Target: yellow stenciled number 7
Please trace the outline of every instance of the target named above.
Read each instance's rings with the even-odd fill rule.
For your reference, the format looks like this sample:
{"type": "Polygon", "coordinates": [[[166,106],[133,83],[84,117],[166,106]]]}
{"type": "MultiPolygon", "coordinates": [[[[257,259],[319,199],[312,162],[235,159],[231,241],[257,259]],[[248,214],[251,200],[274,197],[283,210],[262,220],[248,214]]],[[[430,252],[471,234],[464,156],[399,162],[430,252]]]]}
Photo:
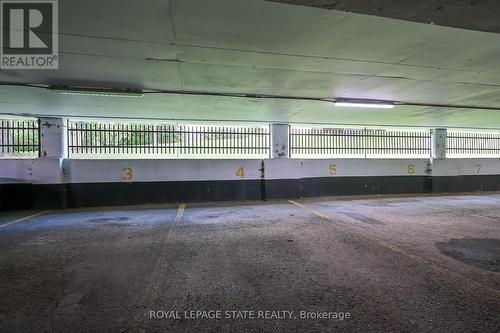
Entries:
{"type": "Polygon", "coordinates": [[[478,174],[480,174],[481,168],[481,164],[477,164],[475,165],[477,173],[478,174]]]}

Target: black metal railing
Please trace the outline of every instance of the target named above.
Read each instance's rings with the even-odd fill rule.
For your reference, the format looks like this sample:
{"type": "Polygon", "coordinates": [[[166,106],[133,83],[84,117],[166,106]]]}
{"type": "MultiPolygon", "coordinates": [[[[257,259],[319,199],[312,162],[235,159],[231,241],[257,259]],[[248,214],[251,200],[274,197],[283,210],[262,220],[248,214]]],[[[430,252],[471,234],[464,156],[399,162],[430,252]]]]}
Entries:
{"type": "Polygon", "coordinates": [[[40,141],[39,136],[39,125],[37,120],[0,119],[0,157],[37,157],[39,153],[39,145],[40,141]]]}
{"type": "Polygon", "coordinates": [[[223,158],[260,158],[269,156],[269,127],[233,126],[202,125],[148,124],[124,123],[105,123],[68,121],[68,147],[70,157],[116,158],[121,156],[128,157],[133,156],[137,158],[223,158]]]}
{"type": "Polygon", "coordinates": [[[500,132],[476,132],[458,131],[448,130],[446,139],[447,143],[447,154],[451,157],[455,156],[460,157],[479,157],[477,156],[491,157],[500,156],[500,132]]]}
{"type": "Polygon", "coordinates": [[[317,157],[350,157],[359,158],[378,157],[395,158],[418,157],[426,158],[430,156],[431,150],[431,138],[430,131],[418,130],[392,130],[360,128],[308,128],[292,127],[290,130],[290,149],[292,157],[312,158],[317,157]]]}

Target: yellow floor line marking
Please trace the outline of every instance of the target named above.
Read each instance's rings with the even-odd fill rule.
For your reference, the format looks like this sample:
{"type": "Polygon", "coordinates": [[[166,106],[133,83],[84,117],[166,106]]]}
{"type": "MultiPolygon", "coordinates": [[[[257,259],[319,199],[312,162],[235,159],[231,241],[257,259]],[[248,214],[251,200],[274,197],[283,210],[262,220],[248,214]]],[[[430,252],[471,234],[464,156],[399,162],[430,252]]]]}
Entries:
{"type": "Polygon", "coordinates": [[[176,217],[175,219],[175,223],[182,223],[182,220],[183,216],[186,206],[186,204],[183,204],[179,205],[176,217]]]}
{"type": "MultiPolygon", "coordinates": [[[[145,307],[156,300],[163,278],[163,273],[169,265],[169,263],[166,258],[167,246],[170,242],[174,232],[175,225],[182,223],[182,220],[187,204],[180,204],[178,208],[174,223],[169,223],[165,225],[170,228],[159,240],[161,248],[152,272],[147,284],[146,283],[144,295],[141,300],[141,304],[145,307]]],[[[134,316],[137,325],[142,325],[147,317],[147,312],[141,310],[134,316]]],[[[140,329],[140,333],[146,329],[140,329]]]]}
{"type": "Polygon", "coordinates": [[[353,225],[348,224],[343,221],[336,219],[324,214],[317,211],[304,205],[292,200],[288,200],[288,202],[296,206],[304,209],[330,222],[340,223],[349,227],[352,229],[356,229],[363,232],[363,237],[367,238],[382,246],[400,254],[407,257],[426,264],[433,268],[433,269],[442,272],[440,273],[450,274],[454,276],[459,278],[464,279],[469,283],[479,288],[491,293],[500,294],[500,291],[489,287],[485,285],[472,280],[465,276],[452,270],[437,264],[433,261],[408,252],[401,248],[394,245],[390,244],[385,241],[381,239],[364,233],[365,230],[357,227],[353,225]]]}
{"type": "Polygon", "coordinates": [[[0,228],[3,228],[11,225],[17,223],[28,220],[33,218],[50,212],[49,210],[45,211],[42,211],[25,217],[12,221],[2,225],[0,225],[0,228]]]}
{"type": "Polygon", "coordinates": [[[333,221],[333,219],[326,215],[312,209],[304,205],[299,203],[292,200],[288,200],[288,202],[296,206],[304,209],[311,212],[316,215],[324,219],[328,220],[333,221]]]}

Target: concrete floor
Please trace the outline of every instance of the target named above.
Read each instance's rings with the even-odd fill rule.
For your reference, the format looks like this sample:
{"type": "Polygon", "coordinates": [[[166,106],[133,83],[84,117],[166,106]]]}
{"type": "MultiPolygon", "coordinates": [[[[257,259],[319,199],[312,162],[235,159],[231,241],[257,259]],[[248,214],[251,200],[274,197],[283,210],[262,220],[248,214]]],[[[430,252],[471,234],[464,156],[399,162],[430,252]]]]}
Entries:
{"type": "MultiPolygon", "coordinates": [[[[500,325],[500,194],[476,196],[420,197],[344,200],[337,198],[259,203],[187,205],[184,211],[176,206],[157,206],[57,211],[15,222],[36,212],[0,213],[0,332],[95,332],[205,331],[389,331],[499,332],[500,325]],[[221,319],[187,319],[184,311],[220,311],[221,319]],[[330,312],[331,319],[300,319],[301,311],[330,312]],[[166,313],[182,318],[154,319],[149,311],[156,311],[156,317],[166,313]],[[255,318],[240,318],[252,314],[244,311],[254,311],[255,318]],[[239,318],[224,319],[226,315],[239,318]]],[[[198,316],[219,314],[200,312],[198,316]]]]}

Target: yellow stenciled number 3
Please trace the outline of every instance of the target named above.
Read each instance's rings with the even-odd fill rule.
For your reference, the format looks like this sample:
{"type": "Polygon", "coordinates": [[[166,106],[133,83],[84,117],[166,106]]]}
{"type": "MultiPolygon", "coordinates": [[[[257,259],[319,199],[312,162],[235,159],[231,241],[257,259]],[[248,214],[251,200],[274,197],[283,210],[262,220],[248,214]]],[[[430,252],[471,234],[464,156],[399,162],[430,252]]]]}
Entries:
{"type": "Polygon", "coordinates": [[[122,179],[128,181],[129,181],[133,179],[133,169],[131,168],[123,168],[122,170],[123,174],[122,179]]]}

